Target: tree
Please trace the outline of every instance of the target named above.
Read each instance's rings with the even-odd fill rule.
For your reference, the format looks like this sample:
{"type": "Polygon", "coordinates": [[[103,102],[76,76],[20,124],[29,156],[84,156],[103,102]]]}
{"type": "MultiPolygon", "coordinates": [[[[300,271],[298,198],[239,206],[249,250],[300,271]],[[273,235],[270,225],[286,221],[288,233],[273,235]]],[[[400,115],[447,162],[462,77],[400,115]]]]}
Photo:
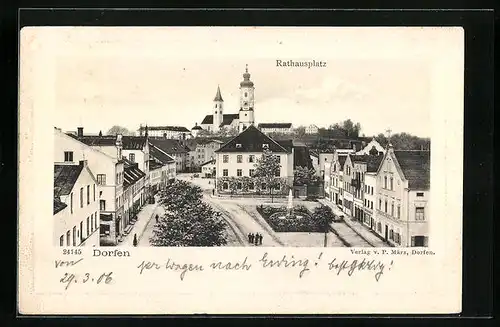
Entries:
{"type": "Polygon", "coordinates": [[[315,171],[314,168],[302,167],[298,166],[294,171],[294,184],[297,185],[305,185],[314,184],[318,182],[319,182],[319,176],[317,176],[315,171]]]}
{"type": "Polygon", "coordinates": [[[234,177],[230,177],[228,181],[228,185],[229,189],[231,192],[231,196],[233,195],[237,188],[237,186],[238,180],[234,177]]]}
{"type": "Polygon", "coordinates": [[[266,185],[269,190],[269,194],[273,203],[273,189],[280,185],[279,180],[279,175],[281,166],[279,160],[279,156],[275,155],[269,150],[264,150],[261,158],[257,159],[257,161],[254,165],[255,167],[255,171],[254,176],[260,179],[266,185]]]}
{"type": "Polygon", "coordinates": [[[329,231],[330,227],[330,224],[334,221],[334,217],[335,217],[332,210],[329,206],[321,205],[320,207],[316,207],[312,215],[312,218],[318,226],[322,226],[322,227],[324,231],[324,247],[328,246],[327,245],[327,235],[329,231]]]}
{"type": "Polygon", "coordinates": [[[299,126],[294,129],[294,133],[297,138],[300,139],[304,138],[306,135],[306,127],[304,126],[299,126]]]}
{"type": "Polygon", "coordinates": [[[109,135],[114,135],[121,134],[125,136],[132,136],[136,134],[132,131],[131,131],[124,127],[118,125],[114,125],[114,126],[110,128],[106,134],[109,135]]]}
{"type": "Polygon", "coordinates": [[[207,204],[201,201],[202,197],[202,193],[201,188],[184,181],[177,181],[167,186],[163,193],[161,202],[165,209],[165,214],[163,218],[158,221],[153,230],[153,235],[150,239],[150,243],[155,246],[218,246],[227,244],[227,237],[226,230],[227,226],[220,213],[215,211],[207,204]]]}

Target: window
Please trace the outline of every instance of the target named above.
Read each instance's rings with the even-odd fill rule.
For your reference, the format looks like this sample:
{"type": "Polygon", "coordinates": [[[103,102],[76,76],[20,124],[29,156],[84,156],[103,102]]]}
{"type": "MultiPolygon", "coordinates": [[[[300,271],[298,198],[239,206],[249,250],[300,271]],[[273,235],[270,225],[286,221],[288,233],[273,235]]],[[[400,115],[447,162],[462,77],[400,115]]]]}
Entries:
{"type": "Polygon", "coordinates": [[[416,196],[419,197],[423,197],[424,195],[424,193],[422,192],[417,192],[416,196]]]}
{"type": "Polygon", "coordinates": [[[80,207],[83,208],[83,201],[84,203],[83,198],[83,187],[81,187],[80,190],[80,207]]]}
{"type": "Polygon", "coordinates": [[[129,155],[129,159],[131,162],[135,162],[135,154],[134,153],[130,153],[129,155]]]}
{"type": "Polygon", "coordinates": [[[393,177],[391,177],[390,180],[390,189],[393,190],[393,177]]]}
{"type": "Polygon", "coordinates": [[[263,144],[262,147],[264,149],[269,149],[269,144],[263,144]]]}
{"type": "Polygon", "coordinates": [[[106,201],[104,200],[100,200],[100,209],[101,211],[105,211],[106,209],[106,201]]]}
{"type": "Polygon", "coordinates": [[[73,243],[72,241],[73,246],[76,246],[76,241],[77,235],[76,226],[74,226],[73,229],[73,243]]]}
{"type": "Polygon", "coordinates": [[[100,185],[106,185],[106,175],[104,174],[98,174],[97,177],[97,183],[100,185]]]}
{"type": "Polygon", "coordinates": [[[373,202],[371,202],[370,208],[373,209],[373,202]]]}
{"type": "Polygon", "coordinates": [[[228,163],[229,161],[229,156],[227,155],[223,155],[223,163],[228,163]]]}
{"type": "Polygon", "coordinates": [[[91,204],[90,203],[90,185],[87,185],[87,205],[91,204]]]}
{"type": "Polygon", "coordinates": [[[61,247],[64,246],[64,235],[61,235],[60,238],[59,243],[61,247]]]}
{"type": "Polygon", "coordinates": [[[237,184],[237,189],[240,190],[242,189],[242,184],[243,183],[239,182],[237,184]]]}
{"type": "Polygon", "coordinates": [[[223,188],[222,186],[223,190],[227,190],[228,188],[228,184],[229,183],[225,182],[223,184],[223,188]]]}
{"type": "Polygon", "coordinates": [[[387,176],[384,176],[384,188],[387,189],[387,176]]]}
{"type": "Polygon", "coordinates": [[[98,218],[97,211],[96,211],[94,216],[95,218],[95,229],[99,228],[98,227],[98,218]]]}
{"type": "Polygon", "coordinates": [[[242,144],[236,144],[236,148],[242,148],[242,144]]]}
{"type": "Polygon", "coordinates": [[[91,226],[90,228],[92,233],[94,230],[94,215],[92,212],[91,217],[91,226]]]}
{"type": "Polygon", "coordinates": [[[242,155],[237,155],[237,163],[242,163],[243,159],[242,161],[242,155]]]}
{"type": "Polygon", "coordinates": [[[253,169],[249,169],[249,175],[251,178],[254,174],[255,170],[253,169]]]}
{"type": "Polygon", "coordinates": [[[279,155],[275,157],[277,157],[277,162],[280,163],[281,161],[281,159],[279,155]]]}
{"type": "Polygon", "coordinates": [[[400,218],[400,210],[401,208],[399,204],[397,207],[397,218],[400,218]]]}
{"type": "Polygon", "coordinates": [[[66,234],[66,245],[69,246],[70,246],[70,231],[68,230],[66,234]]]}
{"type": "Polygon", "coordinates": [[[228,176],[228,169],[223,169],[223,176],[228,176]]]}
{"type": "Polygon", "coordinates": [[[86,222],[86,230],[87,234],[86,234],[88,238],[88,235],[90,235],[90,228],[89,217],[87,217],[86,222]]]}
{"type": "Polygon", "coordinates": [[[242,176],[242,169],[237,169],[237,176],[240,177],[242,176]]]}
{"type": "Polygon", "coordinates": [[[280,171],[281,170],[277,169],[274,174],[275,177],[279,177],[280,175],[280,171]]]}
{"type": "Polygon", "coordinates": [[[253,163],[255,160],[255,156],[253,155],[249,155],[248,160],[249,163],[253,163]]]}
{"type": "Polygon", "coordinates": [[[80,230],[79,228],[80,236],[80,241],[83,241],[83,221],[81,221],[80,224],[80,230]]]}
{"type": "Polygon", "coordinates": [[[73,152],[71,151],[65,151],[64,154],[64,161],[67,162],[73,162],[73,152]]]}
{"type": "Polygon", "coordinates": [[[73,214],[73,193],[71,193],[70,196],[70,213],[73,214]]]}
{"type": "Polygon", "coordinates": [[[391,206],[391,216],[394,216],[394,203],[392,203],[391,206]]]}
{"type": "Polygon", "coordinates": [[[425,210],[424,212],[424,207],[416,207],[415,210],[415,220],[419,220],[421,221],[425,220],[425,214],[424,216],[425,210]]]}
{"type": "Polygon", "coordinates": [[[385,201],[385,213],[389,212],[388,211],[388,204],[386,199],[385,201]]]}
{"type": "Polygon", "coordinates": [[[93,200],[95,203],[96,199],[96,191],[95,184],[93,184],[93,200]]]}
{"type": "MultiPolygon", "coordinates": [[[[215,108],[219,107],[218,106],[218,104],[215,104],[215,108]]],[[[217,111],[214,113],[217,114],[217,111]]]]}
{"type": "Polygon", "coordinates": [[[244,97],[247,97],[248,95],[248,93],[246,91],[244,94],[244,97]]]}

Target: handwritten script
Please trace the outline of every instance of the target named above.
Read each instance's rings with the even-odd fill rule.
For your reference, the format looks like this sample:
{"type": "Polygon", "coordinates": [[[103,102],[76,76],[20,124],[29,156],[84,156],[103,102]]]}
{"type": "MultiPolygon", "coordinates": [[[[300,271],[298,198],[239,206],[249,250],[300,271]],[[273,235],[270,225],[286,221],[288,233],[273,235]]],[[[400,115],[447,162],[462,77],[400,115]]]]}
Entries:
{"type": "Polygon", "coordinates": [[[366,273],[372,274],[377,283],[387,270],[391,270],[394,263],[392,259],[389,264],[379,259],[365,258],[358,260],[346,260],[335,257],[324,262],[322,251],[316,258],[297,258],[293,255],[283,255],[279,257],[271,257],[266,251],[259,259],[252,262],[247,256],[237,261],[217,261],[210,263],[206,266],[199,263],[181,263],[169,258],[165,262],[148,261],[144,260],[136,267],[141,275],[151,271],[161,271],[174,272],[178,273],[181,281],[185,279],[188,274],[195,273],[202,273],[206,271],[223,271],[244,272],[259,269],[269,270],[272,269],[293,269],[297,271],[298,278],[303,278],[317,269],[324,269],[338,276],[344,273],[349,277],[355,274],[366,273]]]}

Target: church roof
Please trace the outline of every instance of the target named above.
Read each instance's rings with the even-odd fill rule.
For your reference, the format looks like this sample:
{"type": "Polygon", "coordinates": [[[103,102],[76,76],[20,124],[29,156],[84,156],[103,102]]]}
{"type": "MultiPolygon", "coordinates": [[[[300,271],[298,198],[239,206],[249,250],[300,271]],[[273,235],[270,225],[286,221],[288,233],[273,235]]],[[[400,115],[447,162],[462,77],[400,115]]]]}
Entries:
{"type": "Polygon", "coordinates": [[[253,87],[254,85],[255,84],[251,81],[250,80],[250,74],[248,72],[248,65],[246,65],[245,73],[243,75],[244,80],[240,83],[240,86],[243,87],[253,87]]]}
{"type": "Polygon", "coordinates": [[[202,120],[201,124],[213,124],[213,115],[206,115],[204,119],[202,120]]]}
{"type": "Polygon", "coordinates": [[[218,85],[216,95],[214,99],[214,101],[223,101],[223,99],[221,95],[220,88],[218,85]]]}
{"type": "Polygon", "coordinates": [[[273,152],[280,153],[289,153],[290,151],[286,149],[281,145],[257,129],[254,125],[251,125],[241,133],[225,144],[219,149],[215,151],[224,153],[227,152],[263,152],[264,148],[264,144],[267,144],[267,149],[273,152]]]}
{"type": "Polygon", "coordinates": [[[220,126],[230,125],[235,119],[239,119],[239,114],[224,114],[223,116],[223,120],[220,126]]]}

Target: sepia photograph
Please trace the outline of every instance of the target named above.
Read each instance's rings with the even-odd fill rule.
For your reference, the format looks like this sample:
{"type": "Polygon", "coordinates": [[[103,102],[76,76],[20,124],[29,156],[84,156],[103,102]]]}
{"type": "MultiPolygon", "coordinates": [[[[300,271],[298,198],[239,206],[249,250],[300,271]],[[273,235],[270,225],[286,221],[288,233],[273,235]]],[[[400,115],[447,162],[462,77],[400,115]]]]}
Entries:
{"type": "MultiPolygon", "coordinates": [[[[427,247],[432,237],[429,232],[430,212],[430,70],[420,58],[379,59],[323,56],[261,58],[241,51],[240,58],[225,58],[227,29],[187,30],[189,35],[209,36],[219,50],[208,55],[202,52],[183,57],[160,56],[164,52],[179,51],[193,43],[161,43],[163,39],[179,34],[181,29],[140,29],[131,33],[113,29],[95,29],[75,28],[67,37],[80,39],[86,51],[61,55],[56,61],[54,92],[54,245],[62,247],[72,246],[239,247],[246,246],[287,247],[427,247]],[[137,38],[144,34],[146,47],[137,47],[137,38]],[[118,44],[121,51],[106,53],[111,44],[118,44]]],[[[249,29],[239,34],[241,43],[252,43],[263,33],[249,29]]],[[[281,47],[280,35],[292,29],[265,29],[267,39],[274,38],[277,47],[281,47]]]]}

